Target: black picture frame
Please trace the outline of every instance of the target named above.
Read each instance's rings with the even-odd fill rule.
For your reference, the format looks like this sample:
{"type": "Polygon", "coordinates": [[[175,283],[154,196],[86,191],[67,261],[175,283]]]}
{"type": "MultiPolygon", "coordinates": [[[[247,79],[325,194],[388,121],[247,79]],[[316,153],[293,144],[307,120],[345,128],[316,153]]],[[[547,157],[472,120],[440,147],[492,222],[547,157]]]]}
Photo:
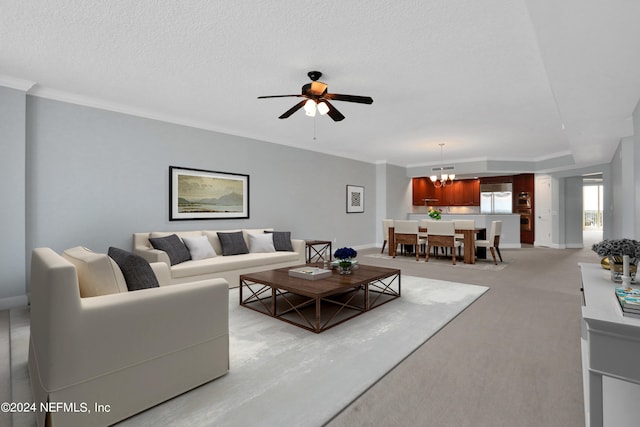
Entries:
{"type": "Polygon", "coordinates": [[[233,219],[244,219],[249,218],[249,175],[245,174],[205,170],[173,166],[169,166],[169,221],[192,220],[233,219]]]}
{"type": "Polygon", "coordinates": [[[364,213],[365,202],[364,193],[365,189],[363,186],[351,185],[346,185],[346,213],[364,213]]]}

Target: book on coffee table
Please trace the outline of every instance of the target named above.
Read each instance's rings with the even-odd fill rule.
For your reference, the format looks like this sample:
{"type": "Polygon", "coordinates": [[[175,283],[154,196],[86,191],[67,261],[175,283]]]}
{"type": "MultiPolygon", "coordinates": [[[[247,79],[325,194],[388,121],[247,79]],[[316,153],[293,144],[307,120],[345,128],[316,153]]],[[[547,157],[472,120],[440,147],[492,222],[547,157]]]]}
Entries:
{"type": "Polygon", "coordinates": [[[309,280],[316,280],[332,276],[332,271],[314,267],[304,266],[306,267],[302,267],[291,269],[288,272],[290,276],[304,279],[309,280]]]}

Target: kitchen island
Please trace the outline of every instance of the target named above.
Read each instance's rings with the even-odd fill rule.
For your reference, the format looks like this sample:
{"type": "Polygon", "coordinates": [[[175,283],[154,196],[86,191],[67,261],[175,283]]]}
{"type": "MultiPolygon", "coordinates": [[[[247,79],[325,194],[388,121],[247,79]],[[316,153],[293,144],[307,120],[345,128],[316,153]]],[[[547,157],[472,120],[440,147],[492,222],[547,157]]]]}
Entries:
{"type": "MultiPolygon", "coordinates": [[[[464,214],[442,213],[442,220],[474,220],[477,227],[486,227],[487,238],[489,238],[490,229],[492,221],[502,221],[502,231],[500,239],[500,248],[521,248],[520,235],[520,214],[464,214]]],[[[427,213],[408,213],[408,219],[412,220],[431,219],[427,213]]]]}

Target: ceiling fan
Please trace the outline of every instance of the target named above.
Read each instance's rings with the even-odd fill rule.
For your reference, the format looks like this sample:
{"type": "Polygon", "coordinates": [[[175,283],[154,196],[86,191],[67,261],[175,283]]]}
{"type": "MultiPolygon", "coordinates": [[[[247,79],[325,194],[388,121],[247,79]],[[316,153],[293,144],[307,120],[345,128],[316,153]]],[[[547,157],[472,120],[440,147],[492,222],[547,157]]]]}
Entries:
{"type": "Polygon", "coordinates": [[[311,71],[306,74],[313,81],[302,86],[301,94],[285,95],[259,96],[257,99],[287,97],[298,97],[305,98],[281,115],[279,118],[283,119],[287,118],[300,109],[304,107],[306,114],[314,117],[317,110],[321,115],[327,114],[335,121],[341,121],[346,117],[336,109],[329,101],[330,100],[369,104],[373,104],[373,98],[366,96],[362,96],[327,93],[328,85],[317,80],[323,75],[318,71],[311,71]]]}

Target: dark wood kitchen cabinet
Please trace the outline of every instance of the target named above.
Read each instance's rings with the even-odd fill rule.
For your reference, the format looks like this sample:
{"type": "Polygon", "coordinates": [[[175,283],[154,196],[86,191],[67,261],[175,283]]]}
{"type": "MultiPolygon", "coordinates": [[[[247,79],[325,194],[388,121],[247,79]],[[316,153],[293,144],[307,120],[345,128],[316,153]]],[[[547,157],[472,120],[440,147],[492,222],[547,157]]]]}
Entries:
{"type": "Polygon", "coordinates": [[[433,199],[438,200],[427,203],[428,205],[437,206],[479,206],[480,202],[479,179],[454,180],[454,182],[442,187],[436,188],[428,177],[418,177],[413,179],[413,204],[417,206],[425,206],[425,199],[433,199]]]}

